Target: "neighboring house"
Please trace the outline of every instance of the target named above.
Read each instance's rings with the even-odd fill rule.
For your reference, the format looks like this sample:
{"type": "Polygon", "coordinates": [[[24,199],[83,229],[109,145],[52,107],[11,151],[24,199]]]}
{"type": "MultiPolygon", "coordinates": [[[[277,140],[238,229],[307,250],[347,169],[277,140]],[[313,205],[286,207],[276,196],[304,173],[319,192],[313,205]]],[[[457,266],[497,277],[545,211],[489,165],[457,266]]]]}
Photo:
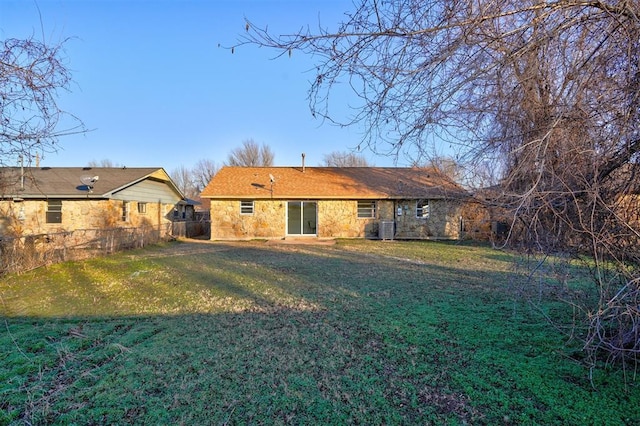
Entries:
{"type": "Polygon", "coordinates": [[[447,177],[430,168],[329,167],[222,167],[203,191],[201,197],[211,199],[211,240],[265,238],[270,239],[300,236],[327,238],[438,239],[456,239],[461,237],[462,221],[460,210],[467,193],[447,177]]]}
{"type": "Polygon", "coordinates": [[[27,235],[112,227],[152,227],[159,230],[169,230],[168,224],[174,221],[193,220],[193,204],[186,200],[163,168],[45,167],[30,168],[12,167],[0,168],[0,235],[27,235]]]}

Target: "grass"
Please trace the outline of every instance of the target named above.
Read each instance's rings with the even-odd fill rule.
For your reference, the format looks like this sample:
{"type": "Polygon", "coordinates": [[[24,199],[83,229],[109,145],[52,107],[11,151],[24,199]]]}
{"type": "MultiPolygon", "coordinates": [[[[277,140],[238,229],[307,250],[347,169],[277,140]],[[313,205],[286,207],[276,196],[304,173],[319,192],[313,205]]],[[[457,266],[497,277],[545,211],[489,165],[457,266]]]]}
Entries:
{"type": "MultiPolygon", "coordinates": [[[[577,349],[513,292],[513,260],[508,254],[482,247],[430,242],[339,241],[335,246],[266,245],[262,242],[227,244],[175,243],[83,262],[62,264],[22,275],[4,277],[0,283],[2,330],[0,334],[0,424],[544,424],[609,425],[634,424],[640,417],[640,390],[635,382],[625,384],[623,372],[602,368],[589,380],[589,369],[569,356],[577,349]]],[[[544,308],[564,314],[552,301],[542,300],[544,308]]]]}

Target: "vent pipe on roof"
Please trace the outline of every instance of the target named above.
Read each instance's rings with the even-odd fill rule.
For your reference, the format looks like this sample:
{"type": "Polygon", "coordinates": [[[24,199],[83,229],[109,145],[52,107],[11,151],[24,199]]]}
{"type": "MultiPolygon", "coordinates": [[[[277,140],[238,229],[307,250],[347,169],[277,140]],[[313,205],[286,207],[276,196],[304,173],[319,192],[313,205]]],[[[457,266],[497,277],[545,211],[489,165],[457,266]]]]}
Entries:
{"type": "Polygon", "coordinates": [[[302,162],[302,172],[306,171],[305,170],[305,153],[303,153],[301,154],[302,162]]]}

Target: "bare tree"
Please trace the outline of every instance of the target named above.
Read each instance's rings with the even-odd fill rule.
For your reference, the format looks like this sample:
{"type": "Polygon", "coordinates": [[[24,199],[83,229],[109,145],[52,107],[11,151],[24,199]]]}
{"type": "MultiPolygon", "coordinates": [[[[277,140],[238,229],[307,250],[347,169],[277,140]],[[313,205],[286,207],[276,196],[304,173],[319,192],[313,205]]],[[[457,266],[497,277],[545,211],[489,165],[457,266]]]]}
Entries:
{"type": "Polygon", "coordinates": [[[199,195],[199,191],[195,182],[193,174],[191,170],[182,165],[171,171],[170,176],[173,181],[185,197],[190,198],[195,198],[199,195]]]}
{"type": "Polygon", "coordinates": [[[219,168],[213,160],[203,159],[197,162],[192,168],[188,168],[182,165],[172,170],[170,173],[171,178],[186,198],[197,199],[200,193],[217,172],[219,168]]]}
{"type": "Polygon", "coordinates": [[[369,167],[370,165],[364,156],[351,152],[343,152],[335,151],[328,154],[324,155],[323,161],[323,165],[329,167],[369,167]]]}
{"type": "Polygon", "coordinates": [[[16,164],[20,156],[26,164],[31,164],[39,154],[44,159],[44,154],[57,151],[59,138],[64,135],[85,131],[79,119],[61,110],[57,102],[57,96],[60,90],[68,90],[71,82],[71,75],[63,56],[64,42],[50,45],[32,38],[22,40],[10,38],[0,42],[0,165],[16,164]],[[59,124],[66,115],[66,123],[72,123],[70,127],[60,129],[59,124]]]}
{"type": "Polygon", "coordinates": [[[220,167],[212,160],[206,159],[200,159],[192,169],[192,175],[193,181],[198,192],[201,192],[208,184],[218,171],[220,167]]]}
{"type": "Polygon", "coordinates": [[[452,180],[459,183],[463,183],[465,180],[465,175],[464,170],[461,164],[451,157],[445,156],[436,156],[431,157],[429,162],[429,166],[433,167],[452,180]]]}
{"type": "Polygon", "coordinates": [[[275,155],[268,146],[264,144],[261,146],[251,138],[242,142],[242,146],[232,150],[228,156],[226,164],[230,166],[244,166],[248,167],[265,166],[272,166],[275,155]]]}
{"type": "Polygon", "coordinates": [[[430,141],[456,146],[461,158],[472,164],[489,164],[500,173],[501,196],[493,200],[513,215],[512,240],[531,252],[582,254],[587,250],[595,261],[594,286],[600,293],[596,307],[584,307],[587,312],[608,312],[609,316],[590,315],[585,345],[592,355],[603,349],[614,359],[636,359],[640,354],[640,315],[630,307],[640,305],[640,226],[637,196],[640,191],[640,1],[526,0],[432,0],[361,0],[333,32],[321,26],[316,33],[307,28],[290,35],[276,36],[250,22],[238,47],[245,43],[276,48],[284,55],[300,50],[319,60],[309,94],[312,114],[342,124],[367,129],[362,143],[375,152],[396,154],[407,153],[418,159],[431,150],[430,141]],[[355,96],[354,114],[348,117],[335,116],[329,107],[332,90],[346,82],[355,96]]]}
{"type": "Polygon", "coordinates": [[[116,168],[120,168],[124,166],[120,164],[116,163],[109,159],[103,159],[99,161],[93,160],[89,161],[87,165],[89,167],[97,167],[116,168]]]}

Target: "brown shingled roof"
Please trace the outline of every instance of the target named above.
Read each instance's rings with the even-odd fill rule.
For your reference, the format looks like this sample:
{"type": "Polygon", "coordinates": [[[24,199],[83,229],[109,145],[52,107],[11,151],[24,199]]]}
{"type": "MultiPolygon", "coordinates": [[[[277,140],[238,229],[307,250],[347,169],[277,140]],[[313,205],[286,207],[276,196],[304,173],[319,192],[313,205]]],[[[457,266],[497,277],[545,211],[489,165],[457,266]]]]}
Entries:
{"type": "Polygon", "coordinates": [[[458,197],[463,196],[466,192],[451,180],[433,168],[393,168],[371,167],[306,167],[303,172],[302,167],[223,167],[213,178],[200,195],[204,198],[227,199],[253,199],[268,198],[291,199],[385,199],[428,198],[432,199],[458,197]],[[275,179],[272,186],[270,175],[275,179]]]}
{"type": "Polygon", "coordinates": [[[118,191],[142,180],[148,178],[169,182],[176,192],[180,193],[164,170],[160,168],[122,168],[88,167],[45,167],[35,168],[31,167],[25,168],[21,171],[21,167],[5,167],[0,169],[0,198],[18,197],[23,198],[72,198],[77,197],[104,198],[118,191]],[[82,176],[98,176],[99,178],[94,184],[92,192],[88,193],[87,189],[80,180],[82,176]],[[24,176],[24,189],[22,186],[20,177],[22,172],[24,176]]]}

